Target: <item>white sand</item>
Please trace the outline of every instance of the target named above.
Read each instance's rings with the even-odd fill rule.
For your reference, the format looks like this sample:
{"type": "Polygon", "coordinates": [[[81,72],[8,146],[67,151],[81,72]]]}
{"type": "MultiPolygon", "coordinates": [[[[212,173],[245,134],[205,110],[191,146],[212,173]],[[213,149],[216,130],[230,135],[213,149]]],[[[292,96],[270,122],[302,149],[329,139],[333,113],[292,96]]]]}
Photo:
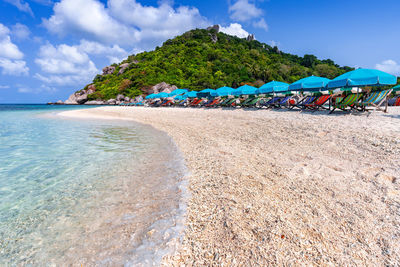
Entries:
{"type": "Polygon", "coordinates": [[[149,124],[168,133],[175,141],[182,152],[192,174],[189,179],[189,189],[192,197],[188,204],[187,227],[183,243],[176,254],[165,257],[165,264],[208,265],[287,265],[291,264],[320,265],[400,265],[400,109],[390,108],[388,114],[378,113],[358,115],[341,114],[329,115],[325,112],[312,113],[295,111],[239,110],[214,110],[174,108],[102,107],[93,109],[63,112],[62,116],[92,118],[127,119],[149,124]]]}

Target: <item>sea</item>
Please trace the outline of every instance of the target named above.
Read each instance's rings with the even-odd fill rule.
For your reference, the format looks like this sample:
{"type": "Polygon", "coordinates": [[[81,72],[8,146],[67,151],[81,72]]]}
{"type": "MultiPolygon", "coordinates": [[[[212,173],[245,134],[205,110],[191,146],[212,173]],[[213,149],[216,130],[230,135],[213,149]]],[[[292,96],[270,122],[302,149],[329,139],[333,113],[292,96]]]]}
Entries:
{"type": "Polygon", "coordinates": [[[80,106],[23,105],[0,105],[0,265],[13,266],[158,266],[163,256],[173,252],[182,236],[186,206],[186,169],[179,151],[169,136],[149,126],[125,121],[76,119],[67,118],[57,115],[63,111],[81,109],[80,106]]]}

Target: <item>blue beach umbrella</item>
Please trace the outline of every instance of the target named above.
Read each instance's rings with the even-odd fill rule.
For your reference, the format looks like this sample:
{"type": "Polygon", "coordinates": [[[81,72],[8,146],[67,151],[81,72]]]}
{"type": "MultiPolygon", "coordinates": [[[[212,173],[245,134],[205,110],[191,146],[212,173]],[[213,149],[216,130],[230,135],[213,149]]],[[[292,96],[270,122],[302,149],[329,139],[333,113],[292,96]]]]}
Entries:
{"type": "Polygon", "coordinates": [[[398,85],[392,88],[394,92],[395,91],[399,91],[400,89],[400,85],[398,85]]]}
{"type": "Polygon", "coordinates": [[[197,92],[195,91],[191,91],[187,93],[184,95],[190,98],[194,98],[197,97],[197,92]]]}
{"type": "Polygon", "coordinates": [[[174,90],[168,95],[173,96],[178,95],[182,95],[188,92],[188,90],[186,89],[176,89],[174,90]]]}
{"type": "Polygon", "coordinates": [[[346,73],[337,77],[328,83],[328,88],[331,89],[343,87],[353,87],[374,86],[394,85],[398,82],[396,76],[387,73],[379,70],[371,69],[358,69],[346,73]]]}
{"type": "Polygon", "coordinates": [[[259,88],[260,95],[261,94],[266,94],[275,93],[279,93],[288,91],[289,84],[282,82],[275,81],[271,81],[271,82],[265,84],[259,88]]]}
{"type": "Polygon", "coordinates": [[[289,85],[288,89],[290,90],[288,91],[318,91],[325,88],[327,85],[331,80],[327,78],[315,76],[309,76],[311,77],[304,78],[297,81],[289,85]]]}
{"type": "Polygon", "coordinates": [[[202,90],[198,93],[204,94],[202,93],[206,94],[209,94],[214,97],[218,95],[217,94],[216,90],[208,88],[203,90],[202,90]]]}
{"type": "Polygon", "coordinates": [[[240,87],[239,86],[238,90],[241,90],[241,94],[244,95],[252,95],[259,94],[259,92],[258,88],[248,85],[244,85],[240,87]]]}
{"type": "Polygon", "coordinates": [[[235,88],[232,92],[232,95],[238,96],[239,95],[246,95],[259,94],[259,92],[257,88],[252,86],[246,85],[244,85],[240,87],[236,89],[235,88]]]}
{"type": "Polygon", "coordinates": [[[230,87],[228,87],[224,86],[226,87],[221,87],[216,90],[217,95],[220,96],[227,96],[232,94],[232,92],[234,89],[230,87]]]}
{"type": "Polygon", "coordinates": [[[145,97],[145,99],[152,99],[157,98],[155,96],[157,95],[153,93],[154,94],[151,94],[145,97]]]}
{"type": "Polygon", "coordinates": [[[169,97],[169,94],[165,92],[162,92],[157,95],[159,99],[160,98],[165,98],[169,97]]]}

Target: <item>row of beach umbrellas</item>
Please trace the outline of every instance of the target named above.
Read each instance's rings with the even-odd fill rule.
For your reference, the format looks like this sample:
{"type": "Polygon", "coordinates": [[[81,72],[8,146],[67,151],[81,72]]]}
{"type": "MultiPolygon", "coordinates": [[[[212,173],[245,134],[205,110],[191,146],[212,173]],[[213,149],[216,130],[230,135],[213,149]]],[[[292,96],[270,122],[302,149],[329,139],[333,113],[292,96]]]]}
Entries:
{"type": "MultiPolygon", "coordinates": [[[[173,97],[177,100],[181,100],[187,98],[202,97],[233,96],[267,94],[283,94],[294,91],[311,92],[317,92],[338,89],[371,86],[382,86],[395,85],[397,82],[397,77],[382,71],[373,69],[357,69],[339,76],[332,80],[322,77],[312,76],[301,79],[291,84],[277,81],[271,81],[258,88],[248,85],[244,85],[236,89],[229,87],[222,87],[215,90],[207,88],[201,91],[189,91],[186,89],[177,89],[169,93],[162,92],[162,93],[148,95],[146,99],[164,98],[173,97]]],[[[400,84],[392,89],[396,89],[400,90],[400,84]]]]}

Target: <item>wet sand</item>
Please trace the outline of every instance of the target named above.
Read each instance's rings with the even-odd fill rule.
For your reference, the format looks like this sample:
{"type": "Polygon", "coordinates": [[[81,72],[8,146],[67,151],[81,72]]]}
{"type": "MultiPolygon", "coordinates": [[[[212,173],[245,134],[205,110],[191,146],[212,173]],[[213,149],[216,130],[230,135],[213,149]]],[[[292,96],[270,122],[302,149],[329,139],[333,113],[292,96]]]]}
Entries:
{"type": "Polygon", "coordinates": [[[400,263],[400,109],[390,108],[388,114],[379,113],[356,115],[338,113],[330,116],[325,112],[274,111],[270,110],[216,110],[174,108],[101,107],[93,109],[63,112],[63,116],[93,118],[126,119],[148,124],[169,134],[182,152],[190,172],[188,189],[191,195],[188,205],[185,235],[181,244],[177,245],[176,254],[164,256],[164,265],[221,265],[225,266],[252,265],[396,265],[400,263]]]}

